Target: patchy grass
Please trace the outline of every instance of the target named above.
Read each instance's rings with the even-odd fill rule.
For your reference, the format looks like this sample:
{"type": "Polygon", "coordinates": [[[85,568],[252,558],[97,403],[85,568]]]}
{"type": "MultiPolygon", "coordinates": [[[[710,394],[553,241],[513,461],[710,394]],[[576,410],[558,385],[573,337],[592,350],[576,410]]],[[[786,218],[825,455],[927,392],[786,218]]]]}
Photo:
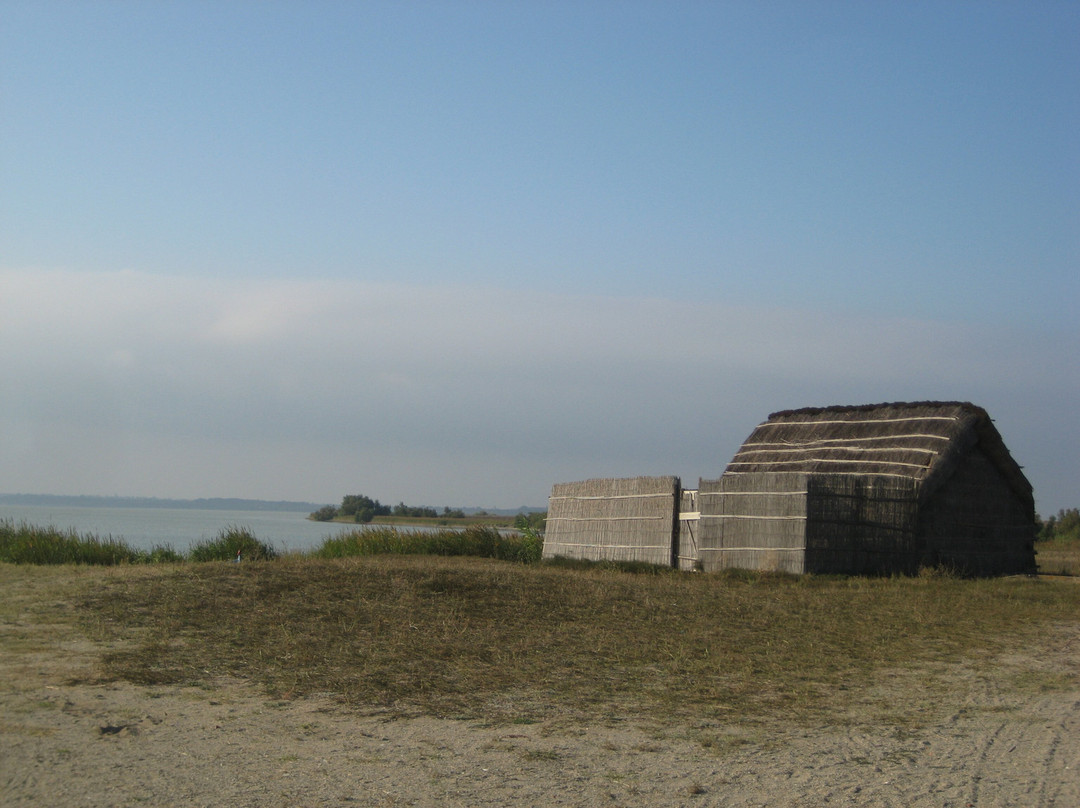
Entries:
{"type": "Polygon", "coordinates": [[[732,575],[632,575],[618,570],[556,568],[546,564],[520,565],[480,559],[383,555],[337,559],[290,557],[259,565],[186,565],[156,568],[149,574],[104,576],[81,595],[77,606],[87,629],[116,648],[104,660],[109,675],[139,683],[206,683],[219,676],[239,676],[259,682],[274,699],[329,692],[348,703],[451,716],[527,722],[556,713],[595,721],[629,716],[690,715],[751,722],[763,715],[808,718],[836,708],[852,690],[879,682],[884,673],[897,670],[930,671],[940,664],[987,655],[1046,636],[1056,622],[1075,621],[1080,608],[1080,586],[1026,579],[963,580],[943,575],[914,578],[794,577],[740,572],[732,575]]]}

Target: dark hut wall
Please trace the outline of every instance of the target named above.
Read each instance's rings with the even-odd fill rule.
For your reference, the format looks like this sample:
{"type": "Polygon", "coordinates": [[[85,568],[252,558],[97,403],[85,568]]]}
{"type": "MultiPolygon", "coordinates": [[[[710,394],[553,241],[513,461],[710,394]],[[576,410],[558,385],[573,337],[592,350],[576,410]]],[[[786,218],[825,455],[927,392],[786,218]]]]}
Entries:
{"type": "Polygon", "coordinates": [[[946,481],[926,497],[921,510],[919,532],[925,541],[923,565],[941,565],[971,574],[984,575],[1035,571],[1034,539],[1035,529],[1033,502],[1017,494],[1015,482],[1001,472],[999,466],[991,461],[980,445],[966,452],[946,481]]]}
{"type": "Polygon", "coordinates": [[[597,479],[554,485],[550,496],[543,554],[545,558],[562,557],[590,560],[637,561],[671,566],[676,552],[680,495],[680,478],[667,476],[614,479],[597,479]]]}
{"type": "Polygon", "coordinates": [[[918,483],[911,479],[887,476],[811,475],[807,479],[806,571],[818,573],[879,574],[884,573],[913,573],[918,569],[922,556],[922,545],[917,532],[918,504],[918,483]]]}
{"type": "Polygon", "coordinates": [[[805,549],[807,476],[802,474],[745,473],[723,475],[719,480],[701,481],[698,495],[700,510],[698,549],[701,568],[706,571],[733,568],[772,570],[799,574],[805,572],[805,549]]]}

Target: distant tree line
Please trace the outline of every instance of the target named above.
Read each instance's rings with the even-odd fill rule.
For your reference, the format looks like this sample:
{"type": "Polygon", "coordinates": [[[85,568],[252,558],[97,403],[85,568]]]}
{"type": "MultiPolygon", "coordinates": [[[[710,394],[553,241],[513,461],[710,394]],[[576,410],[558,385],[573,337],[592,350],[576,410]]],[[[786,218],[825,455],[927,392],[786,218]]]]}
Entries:
{"type": "Polygon", "coordinates": [[[1047,520],[1039,520],[1039,528],[1038,539],[1042,541],[1080,541],[1080,509],[1076,508],[1058,510],[1058,514],[1050,516],[1047,520]]]}
{"type": "Polygon", "coordinates": [[[290,511],[308,511],[316,503],[284,500],[270,501],[239,498],[216,498],[178,499],[147,497],[98,496],[80,495],[0,494],[0,504],[39,506],[132,508],[156,509],[160,508],[204,510],[290,511]]]}
{"type": "Polygon", "coordinates": [[[340,518],[350,518],[359,523],[368,523],[378,516],[396,516],[420,518],[465,518],[464,512],[459,509],[452,510],[447,506],[441,514],[434,508],[423,506],[410,506],[402,502],[394,506],[384,505],[377,500],[360,494],[344,496],[340,506],[327,505],[311,513],[311,518],[317,521],[329,521],[340,518]]]}

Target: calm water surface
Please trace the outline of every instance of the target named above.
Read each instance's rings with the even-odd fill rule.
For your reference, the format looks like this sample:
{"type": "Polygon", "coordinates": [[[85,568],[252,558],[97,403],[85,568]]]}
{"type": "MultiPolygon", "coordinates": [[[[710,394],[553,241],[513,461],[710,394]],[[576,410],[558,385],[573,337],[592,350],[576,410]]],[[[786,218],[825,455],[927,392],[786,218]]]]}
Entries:
{"type": "Polygon", "coordinates": [[[78,507],[42,505],[25,506],[0,504],[0,520],[24,521],[42,527],[51,526],[64,530],[72,529],[79,533],[122,539],[132,548],[147,550],[159,545],[170,545],[177,551],[186,552],[193,544],[216,537],[220,531],[231,526],[247,527],[260,541],[270,544],[279,551],[307,550],[318,546],[327,537],[352,529],[350,526],[309,521],[306,513],[287,511],[249,511],[145,508],[78,507]]]}

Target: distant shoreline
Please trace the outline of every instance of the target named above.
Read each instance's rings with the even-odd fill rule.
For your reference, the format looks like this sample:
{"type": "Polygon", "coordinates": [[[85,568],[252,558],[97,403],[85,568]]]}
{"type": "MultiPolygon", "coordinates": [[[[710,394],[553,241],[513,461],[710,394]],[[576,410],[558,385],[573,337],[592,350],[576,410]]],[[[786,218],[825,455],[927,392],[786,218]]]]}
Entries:
{"type": "MultiPolygon", "coordinates": [[[[214,498],[180,499],[144,497],[30,494],[0,494],[0,505],[117,508],[165,508],[203,510],[266,511],[311,513],[330,503],[320,503],[282,500],[277,501],[237,498],[214,498]]],[[[481,510],[493,517],[512,517],[524,512],[542,511],[546,508],[522,506],[516,509],[482,508],[471,507],[461,509],[470,516],[481,510]]]]}
{"type": "Polygon", "coordinates": [[[310,513],[326,504],[292,501],[271,501],[237,498],[217,498],[177,499],[146,497],[49,495],[41,494],[0,494],[0,505],[83,507],[133,508],[164,508],[206,510],[281,511],[310,513]]]}

